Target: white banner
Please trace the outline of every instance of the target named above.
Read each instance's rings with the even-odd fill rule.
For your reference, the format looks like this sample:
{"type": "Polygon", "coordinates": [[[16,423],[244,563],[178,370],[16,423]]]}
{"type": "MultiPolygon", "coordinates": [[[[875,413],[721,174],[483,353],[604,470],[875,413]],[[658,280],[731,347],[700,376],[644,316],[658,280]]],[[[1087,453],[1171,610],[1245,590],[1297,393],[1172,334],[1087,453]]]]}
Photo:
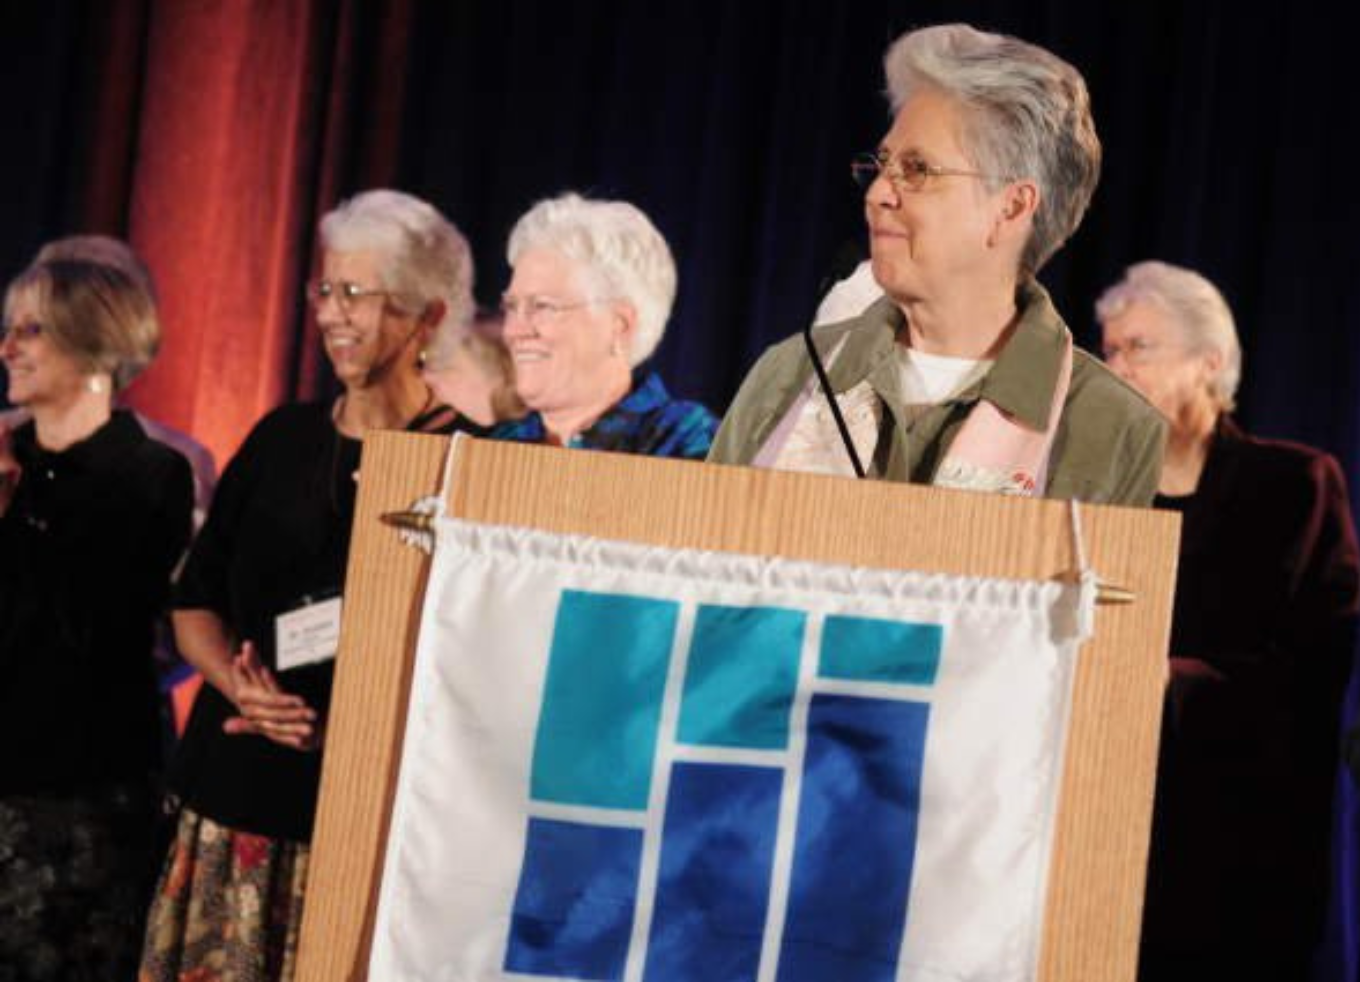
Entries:
{"type": "Polygon", "coordinates": [[[662,982],[919,980],[923,982],[1013,982],[1035,978],[1074,661],[1095,597],[1087,586],[929,576],[650,547],[442,520],[428,589],[370,967],[374,981],[441,982],[511,979],[618,979],[662,982]]]}

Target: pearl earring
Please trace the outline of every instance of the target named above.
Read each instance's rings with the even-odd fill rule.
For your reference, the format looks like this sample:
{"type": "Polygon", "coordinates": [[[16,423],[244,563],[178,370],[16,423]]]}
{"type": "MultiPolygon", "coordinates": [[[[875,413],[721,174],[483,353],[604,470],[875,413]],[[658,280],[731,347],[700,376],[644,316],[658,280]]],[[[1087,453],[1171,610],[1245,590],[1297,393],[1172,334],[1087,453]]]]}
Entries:
{"type": "Polygon", "coordinates": [[[98,375],[87,376],[85,385],[88,392],[92,394],[101,394],[106,391],[105,379],[98,375]]]}

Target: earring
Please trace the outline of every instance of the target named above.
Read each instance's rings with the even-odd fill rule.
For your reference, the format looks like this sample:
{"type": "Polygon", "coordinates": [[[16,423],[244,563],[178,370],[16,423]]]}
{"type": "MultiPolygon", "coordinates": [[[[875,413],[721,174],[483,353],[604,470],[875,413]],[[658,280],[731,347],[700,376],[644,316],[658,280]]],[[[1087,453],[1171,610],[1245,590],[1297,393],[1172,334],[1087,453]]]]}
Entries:
{"type": "Polygon", "coordinates": [[[97,375],[90,375],[86,377],[85,387],[90,394],[101,394],[106,391],[106,387],[104,377],[97,375]]]}
{"type": "Polygon", "coordinates": [[[421,348],[418,353],[417,358],[417,367],[421,369],[426,368],[428,360],[428,350],[425,348],[421,348]]]}

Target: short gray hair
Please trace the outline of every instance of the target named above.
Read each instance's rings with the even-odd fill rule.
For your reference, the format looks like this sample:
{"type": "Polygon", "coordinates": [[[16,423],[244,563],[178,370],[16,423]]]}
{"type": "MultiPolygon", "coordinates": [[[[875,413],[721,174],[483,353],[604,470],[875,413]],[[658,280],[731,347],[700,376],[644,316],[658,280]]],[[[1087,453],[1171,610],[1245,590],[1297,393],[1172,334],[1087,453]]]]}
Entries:
{"type": "Polygon", "coordinates": [[[318,228],[322,245],[327,251],[344,252],[370,251],[380,255],[382,286],[394,293],[398,302],[415,302],[422,308],[437,299],[445,304],[445,322],[461,326],[471,322],[474,309],[472,290],[474,267],[470,249],[464,235],[432,205],[413,196],[386,188],[363,192],[343,202],[323,217],[318,228]]]}
{"type": "Polygon", "coordinates": [[[1028,274],[1036,273],[1079,226],[1098,183],[1102,153],[1091,113],[1089,93],[1077,69],[1043,48],[1006,35],[981,32],[964,23],[927,27],[903,35],[892,44],[883,58],[888,94],[894,114],[919,88],[933,89],[957,101],[964,113],[964,147],[980,170],[994,177],[988,188],[995,192],[1009,180],[1028,179],[1036,181],[1041,195],[1031,234],[1021,256],[1021,269],[1028,274]]]}
{"type": "Polygon", "coordinates": [[[629,360],[634,367],[648,358],[660,342],[673,305],[677,286],[676,266],[667,242],[645,214],[629,202],[588,199],[572,192],[536,203],[514,226],[507,245],[507,257],[512,268],[523,252],[539,248],[556,252],[580,265],[585,276],[607,297],[624,299],[633,305],[637,313],[637,324],[629,360]]]}
{"type": "Polygon", "coordinates": [[[1128,267],[1122,279],[1104,292],[1096,302],[1096,316],[1102,324],[1124,313],[1131,304],[1142,302],[1155,305],[1168,314],[1178,327],[1189,348],[1197,352],[1212,350],[1220,353],[1223,362],[1211,385],[1211,391],[1221,409],[1227,412],[1233,410],[1241,373],[1241,350],[1232,312],[1221,292],[1207,279],[1194,271],[1159,261],[1144,261],[1128,267]]]}

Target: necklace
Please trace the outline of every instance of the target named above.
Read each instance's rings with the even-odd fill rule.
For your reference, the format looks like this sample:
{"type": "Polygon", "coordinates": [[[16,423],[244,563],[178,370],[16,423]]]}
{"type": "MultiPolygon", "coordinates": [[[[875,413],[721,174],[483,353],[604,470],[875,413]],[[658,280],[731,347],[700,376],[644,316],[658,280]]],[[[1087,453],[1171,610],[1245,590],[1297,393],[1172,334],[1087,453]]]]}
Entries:
{"type": "MultiPolygon", "coordinates": [[[[369,429],[410,429],[419,421],[430,412],[435,403],[435,394],[429,387],[425,385],[425,398],[423,402],[413,415],[401,426],[366,426],[361,428],[355,438],[361,437],[363,431],[369,429]]],[[[338,396],[333,405],[331,415],[334,426],[338,432],[343,432],[342,419],[346,410],[348,392],[338,396]]]]}

